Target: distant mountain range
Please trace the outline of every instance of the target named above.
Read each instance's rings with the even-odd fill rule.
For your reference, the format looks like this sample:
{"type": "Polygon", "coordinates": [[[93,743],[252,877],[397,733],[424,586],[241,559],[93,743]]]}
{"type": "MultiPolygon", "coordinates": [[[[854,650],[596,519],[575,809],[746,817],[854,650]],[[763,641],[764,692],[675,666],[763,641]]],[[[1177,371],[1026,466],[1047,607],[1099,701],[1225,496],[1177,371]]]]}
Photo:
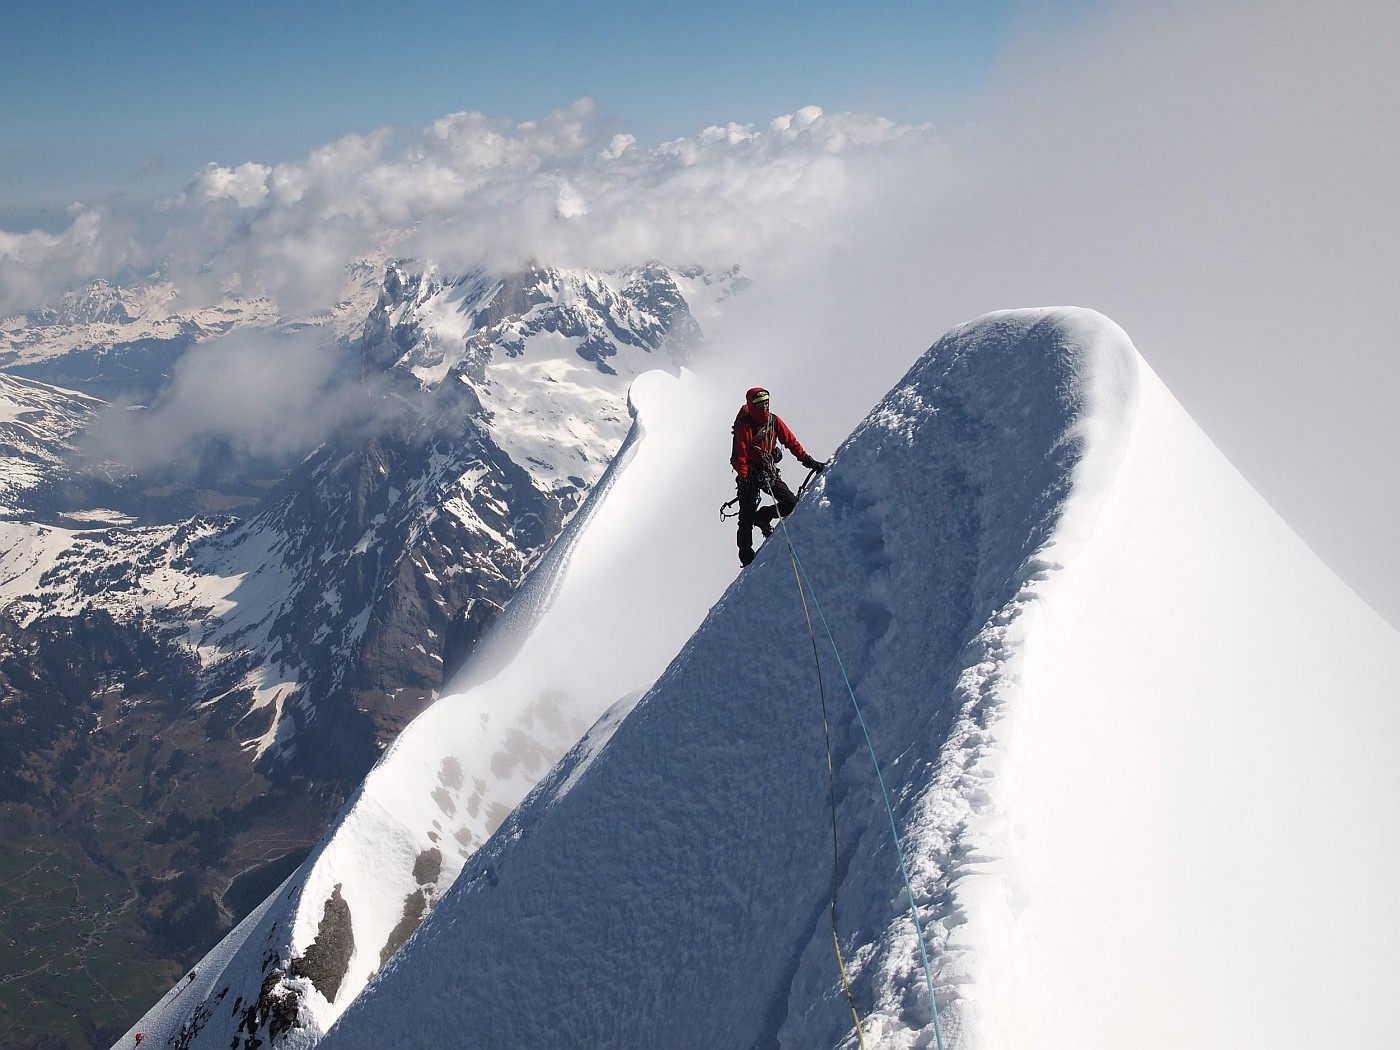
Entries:
{"type": "Polygon", "coordinates": [[[513,274],[450,274],[400,261],[370,260],[353,267],[337,308],[312,318],[284,318],[262,298],[181,312],[177,290],[158,282],[133,290],[100,282],[0,327],[0,755],[12,776],[0,790],[0,872],[20,873],[0,889],[10,922],[0,955],[0,1023],[17,1039],[66,1038],[73,1045],[105,1045],[153,993],[216,940],[306,855],[332,814],[402,727],[431,701],[598,482],[629,430],[628,385],[642,371],[672,369],[705,347],[701,321],[747,283],[745,277],[653,264],[610,273],[536,268],[513,274]],[[95,424],[119,402],[159,407],[185,354],[235,332],[277,338],[321,332],[360,404],[350,420],[293,466],[228,458],[193,472],[134,469],[94,440],[95,424]],[[74,893],[87,904],[38,930],[24,924],[25,909],[74,893]]]}

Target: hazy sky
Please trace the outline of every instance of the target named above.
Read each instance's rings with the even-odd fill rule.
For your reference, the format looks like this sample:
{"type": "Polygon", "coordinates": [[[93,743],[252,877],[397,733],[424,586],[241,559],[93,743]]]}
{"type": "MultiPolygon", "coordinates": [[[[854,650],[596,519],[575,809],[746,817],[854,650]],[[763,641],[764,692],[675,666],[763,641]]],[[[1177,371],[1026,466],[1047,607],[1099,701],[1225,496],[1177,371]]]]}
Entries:
{"type": "Polygon", "coordinates": [[[542,258],[568,265],[608,265],[648,258],[744,266],[757,283],[718,331],[736,361],[735,379],[781,384],[787,413],[828,444],[844,434],[919,354],[951,325],[995,308],[1065,304],[1095,307],[1119,322],[1207,432],[1314,549],[1393,623],[1400,624],[1400,470],[1396,469],[1400,360],[1389,318],[1400,282],[1398,9],[1379,0],[1006,3],[758,4],[660,10],[639,4],[428,5],[25,5],[6,11],[0,67],[0,315],[83,279],[169,270],[198,298],[232,282],[275,295],[288,309],[315,309],[334,293],[344,263],[397,229],[394,250],[454,265],[542,258]]]}

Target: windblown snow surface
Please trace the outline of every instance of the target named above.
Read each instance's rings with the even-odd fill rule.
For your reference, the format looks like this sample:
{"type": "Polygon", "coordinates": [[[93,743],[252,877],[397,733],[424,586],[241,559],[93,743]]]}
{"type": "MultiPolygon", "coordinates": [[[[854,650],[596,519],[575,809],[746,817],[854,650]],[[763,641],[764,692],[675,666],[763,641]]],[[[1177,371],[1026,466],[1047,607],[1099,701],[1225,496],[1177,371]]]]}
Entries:
{"type": "MultiPolygon", "coordinates": [[[[835,758],[839,929],[868,1046],[931,1047],[936,1042],[923,969],[885,808],[841,669],[848,673],[888,786],[930,954],[944,1042],[949,1048],[1400,1046],[1400,1027],[1384,1006],[1400,975],[1397,849],[1400,637],[1320,564],[1202,435],[1113,323],[1087,310],[1039,310],[990,315],[955,330],[933,347],[854,433],[790,519],[787,537],[808,578],[835,758]]],[[[314,944],[338,894],[356,934],[340,985],[328,999],[305,975],[281,978],[299,1004],[274,1045],[327,1047],[854,1048],[858,1043],[831,944],[832,843],[819,681],[788,544],[779,532],[665,667],[735,571],[730,526],[717,531],[706,474],[728,451],[697,439],[734,408],[691,375],[637,380],[635,438],[458,681],[388,752],[328,839],[287,885],[116,1045],[243,1046],[263,1037],[240,1025],[269,978],[314,944]],[[414,903],[434,910],[387,965],[384,951],[414,903]]]]}
{"type": "MultiPolygon", "coordinates": [[[[888,783],[929,948],[944,1040],[950,1048],[1400,1046],[1389,994],[1400,979],[1397,852],[1400,638],[1314,558],[1202,435],[1112,322],[1085,310],[993,314],[955,330],[929,351],[854,433],[790,521],[788,535],[830,626],[888,783]]],[[[828,918],[832,855],[819,683],[790,553],[780,533],[731,587],[648,694],[570,753],[466,866],[435,911],[327,1035],[325,1050],[394,1047],[855,1047],[856,1034],[837,971],[828,918]]],[[[889,824],[841,670],[817,623],[835,758],[840,858],[837,919],[869,1045],[932,1047],[933,1019],[889,824]]]]}

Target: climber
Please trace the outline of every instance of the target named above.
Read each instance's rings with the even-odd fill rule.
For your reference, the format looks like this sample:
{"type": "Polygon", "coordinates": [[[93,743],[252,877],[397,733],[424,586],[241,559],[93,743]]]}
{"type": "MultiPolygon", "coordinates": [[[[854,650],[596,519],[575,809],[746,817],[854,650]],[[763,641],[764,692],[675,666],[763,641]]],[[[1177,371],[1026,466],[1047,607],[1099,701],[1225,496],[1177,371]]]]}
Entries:
{"type": "Polygon", "coordinates": [[[809,456],[788,426],[770,410],[770,394],[766,388],[754,387],[747,392],[746,402],[734,421],[731,464],[737,476],[738,525],[737,540],[741,564],[747,566],[755,557],[751,531],[756,525],[765,537],[771,534],[775,520],[790,513],[798,500],[781,477],[776,466],[782,455],[780,443],[788,448],[802,465],[813,471],[820,471],[826,464],[809,456]],[[774,498],[776,505],[759,509],[760,496],[766,492],[774,498]]]}

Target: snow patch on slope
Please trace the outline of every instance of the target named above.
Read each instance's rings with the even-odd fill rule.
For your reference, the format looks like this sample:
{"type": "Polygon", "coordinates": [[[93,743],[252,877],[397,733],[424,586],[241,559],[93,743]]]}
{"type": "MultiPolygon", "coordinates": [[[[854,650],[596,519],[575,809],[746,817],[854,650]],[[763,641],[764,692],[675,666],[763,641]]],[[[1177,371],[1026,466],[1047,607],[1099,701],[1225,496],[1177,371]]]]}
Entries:
{"type": "Polygon", "coordinates": [[[71,452],[73,437],[106,406],[104,402],[77,392],[0,373],[0,517],[24,517],[32,508],[26,506],[39,487],[54,480],[64,466],[65,457],[71,452]]]}

